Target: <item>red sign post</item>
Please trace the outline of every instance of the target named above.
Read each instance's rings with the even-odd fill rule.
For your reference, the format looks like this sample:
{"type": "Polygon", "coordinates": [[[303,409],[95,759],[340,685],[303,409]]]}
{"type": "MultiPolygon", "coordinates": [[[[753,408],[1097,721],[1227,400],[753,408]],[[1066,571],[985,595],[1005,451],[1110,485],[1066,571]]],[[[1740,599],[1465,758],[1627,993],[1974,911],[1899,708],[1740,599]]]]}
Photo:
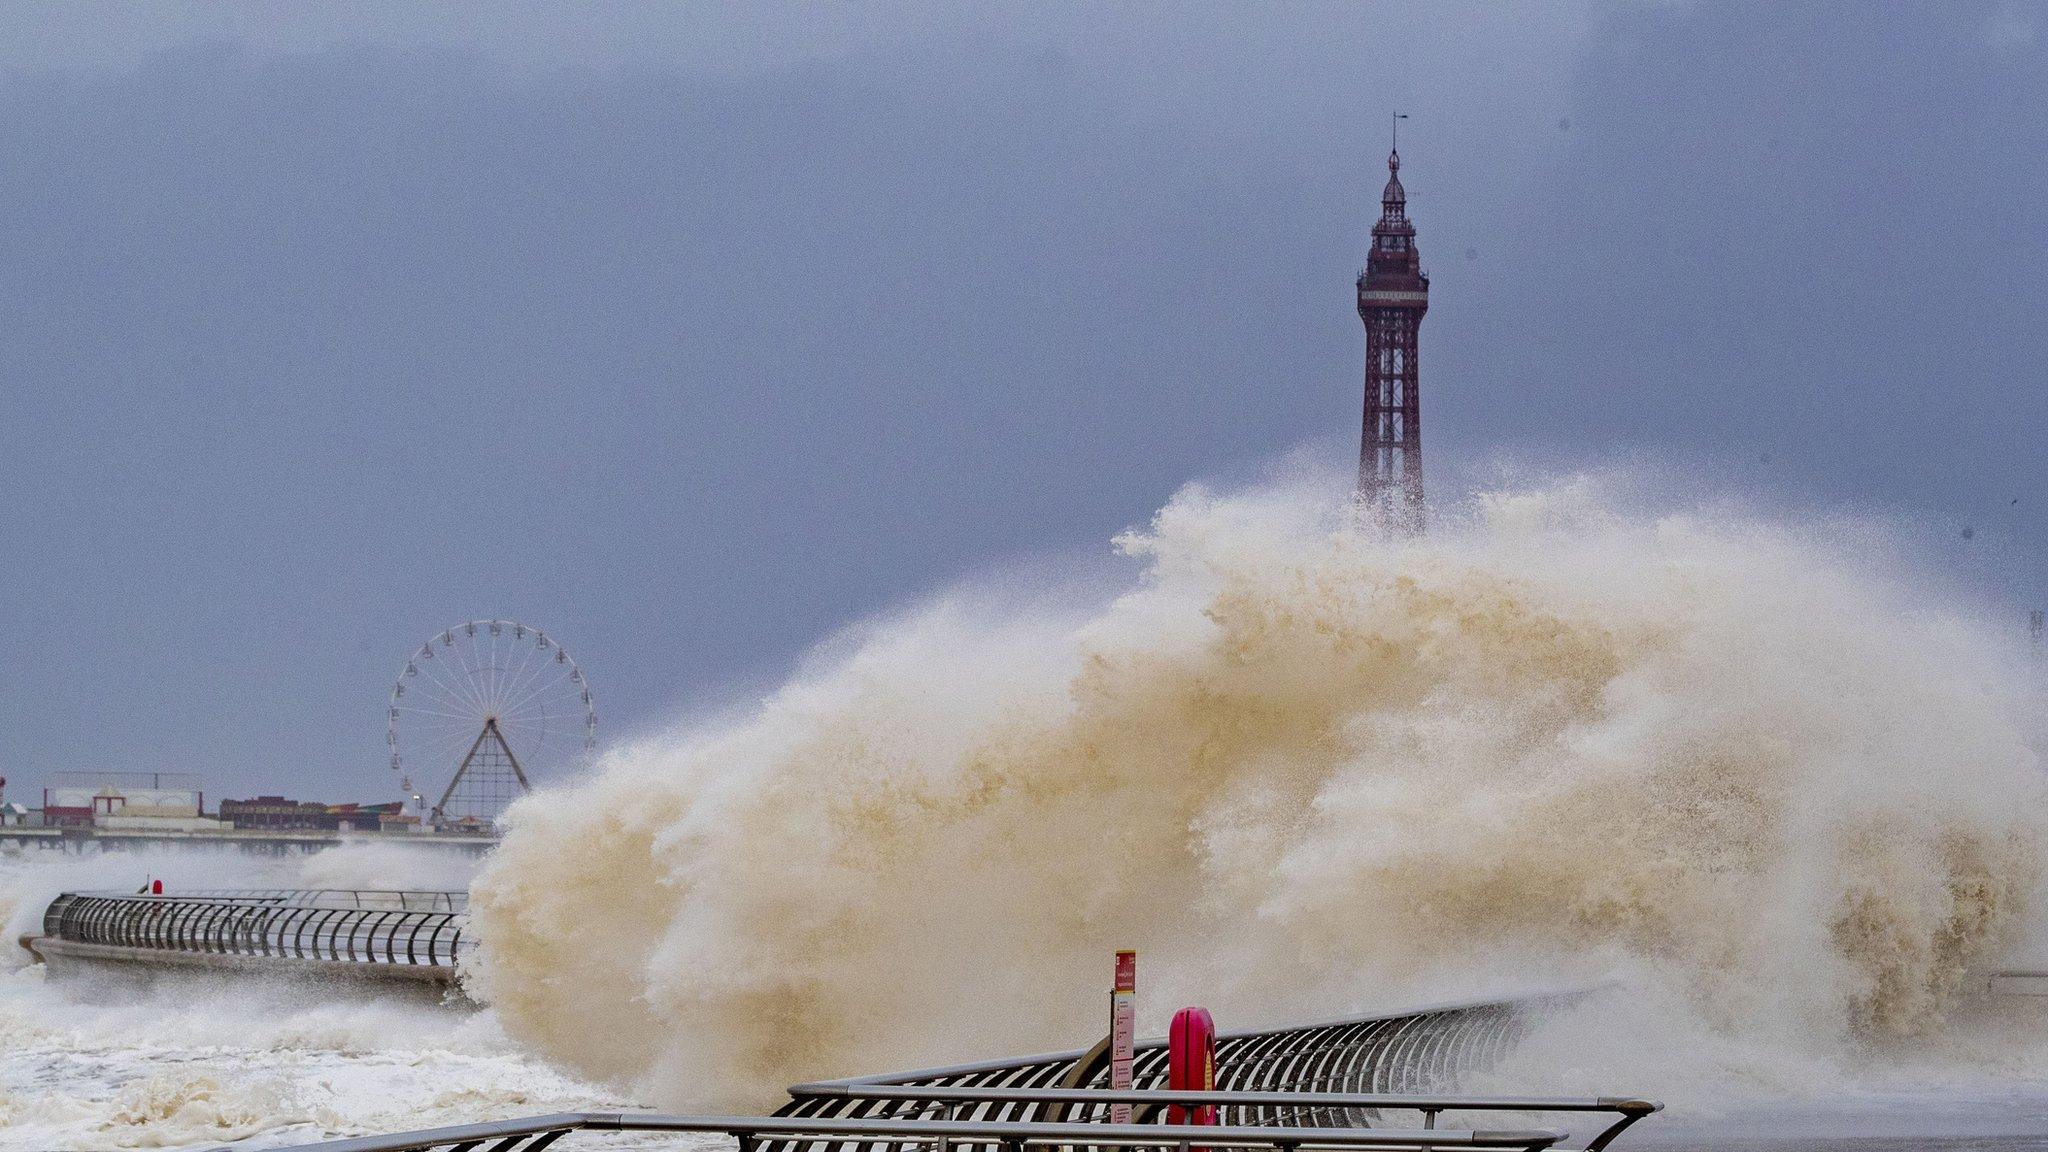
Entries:
{"type": "MultiPolygon", "coordinates": [[[[1129,1090],[1133,1083],[1132,1073],[1135,1037],[1135,1014],[1136,954],[1134,950],[1120,950],[1116,953],[1115,976],[1111,1002],[1110,1089],[1115,1090],[1129,1090]]],[[[1126,1124],[1131,1123],[1132,1111],[1130,1104],[1112,1104],[1111,1109],[1111,1123],[1126,1124]]]]}

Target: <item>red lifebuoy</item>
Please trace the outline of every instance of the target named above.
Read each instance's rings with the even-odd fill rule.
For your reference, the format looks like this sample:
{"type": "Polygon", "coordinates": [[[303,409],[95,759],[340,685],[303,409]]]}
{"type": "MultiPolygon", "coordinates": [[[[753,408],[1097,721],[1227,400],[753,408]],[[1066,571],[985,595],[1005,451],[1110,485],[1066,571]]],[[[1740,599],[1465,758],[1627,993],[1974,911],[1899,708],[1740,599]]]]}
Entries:
{"type": "MultiPolygon", "coordinates": [[[[1212,1016],[1204,1007],[1188,1007],[1177,1012],[1172,1019],[1169,1038],[1169,1089],[1179,1091],[1213,1091],[1215,1087],[1215,1027],[1212,1016]]],[[[1215,1125],[1218,1119],[1215,1105],[1199,1105],[1191,1110],[1177,1106],[1168,1106],[1168,1122],[1174,1124],[1215,1125]]]]}

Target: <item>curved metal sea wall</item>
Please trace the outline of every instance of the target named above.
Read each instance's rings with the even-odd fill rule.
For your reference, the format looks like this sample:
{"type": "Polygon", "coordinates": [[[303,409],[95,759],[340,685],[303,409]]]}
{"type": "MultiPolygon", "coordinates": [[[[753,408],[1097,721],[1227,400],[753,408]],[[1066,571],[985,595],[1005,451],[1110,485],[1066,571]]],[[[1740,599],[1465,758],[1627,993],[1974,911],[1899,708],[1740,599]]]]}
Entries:
{"type": "Polygon", "coordinates": [[[454,892],[292,889],[190,892],[171,895],[66,892],[53,900],[44,913],[42,935],[23,942],[40,956],[96,961],[350,974],[453,984],[460,958],[475,945],[467,936],[467,894],[454,892]]]}

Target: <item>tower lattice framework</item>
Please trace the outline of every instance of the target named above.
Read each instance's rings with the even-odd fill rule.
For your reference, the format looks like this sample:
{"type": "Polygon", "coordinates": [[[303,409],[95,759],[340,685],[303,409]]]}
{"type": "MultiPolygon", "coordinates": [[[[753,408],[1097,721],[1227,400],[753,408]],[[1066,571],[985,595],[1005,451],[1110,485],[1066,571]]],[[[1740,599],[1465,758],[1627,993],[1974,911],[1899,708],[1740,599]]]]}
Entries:
{"type": "Polygon", "coordinates": [[[1382,193],[1382,215],[1372,230],[1372,249],[1357,282],[1358,311],[1367,335],[1363,423],[1357,501],[1366,518],[1397,530],[1420,531],[1424,520],[1419,380],[1418,329],[1428,305],[1428,278],[1421,270],[1413,223],[1405,215],[1405,191],[1399,179],[1400,160],[1397,149],[1388,155],[1389,179],[1382,193]]]}
{"type": "Polygon", "coordinates": [[[431,822],[436,825],[464,817],[491,820],[530,789],[524,770],[500,729],[496,716],[487,719],[431,813],[431,822]]]}

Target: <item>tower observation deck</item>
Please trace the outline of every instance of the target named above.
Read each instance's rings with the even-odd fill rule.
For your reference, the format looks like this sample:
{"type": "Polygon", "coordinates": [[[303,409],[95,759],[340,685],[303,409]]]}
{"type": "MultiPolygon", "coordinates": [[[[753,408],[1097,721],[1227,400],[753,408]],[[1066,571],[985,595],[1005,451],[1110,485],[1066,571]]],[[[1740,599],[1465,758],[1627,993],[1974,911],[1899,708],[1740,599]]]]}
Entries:
{"type": "Polygon", "coordinates": [[[1372,230],[1372,248],[1357,281],[1357,310],[1367,333],[1363,423],[1357,500],[1363,519],[1400,531],[1421,531],[1424,521],[1417,331],[1428,304],[1428,278],[1421,270],[1413,223],[1406,217],[1404,189],[1399,178],[1400,159],[1396,148],[1388,157],[1389,177],[1382,194],[1382,214],[1372,230]]]}

